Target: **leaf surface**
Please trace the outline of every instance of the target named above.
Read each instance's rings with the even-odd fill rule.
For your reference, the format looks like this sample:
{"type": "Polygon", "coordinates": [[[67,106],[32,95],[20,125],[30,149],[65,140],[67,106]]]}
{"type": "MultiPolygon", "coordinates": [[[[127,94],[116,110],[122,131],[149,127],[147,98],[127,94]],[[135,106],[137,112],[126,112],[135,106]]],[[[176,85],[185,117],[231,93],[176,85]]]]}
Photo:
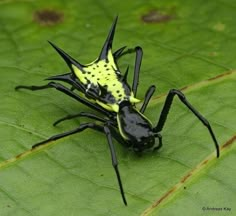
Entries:
{"type": "MultiPolygon", "coordinates": [[[[0,154],[0,216],[13,215],[17,216],[36,215],[81,215],[86,216],[95,215],[203,215],[214,215],[220,211],[222,215],[234,215],[235,191],[235,165],[236,109],[235,104],[236,94],[235,87],[236,45],[235,41],[236,29],[234,21],[236,3],[232,1],[170,1],[166,2],[148,1],[125,2],[109,1],[52,1],[0,1],[0,71],[1,75],[0,136],[1,149],[0,154]],[[89,63],[97,57],[114,18],[119,13],[119,18],[113,48],[117,49],[125,45],[129,47],[141,46],[144,52],[138,92],[138,97],[142,100],[148,87],[154,83],[158,88],[145,114],[155,125],[169,89],[174,88],[181,89],[193,106],[209,120],[221,147],[221,157],[216,160],[214,145],[207,130],[191,112],[176,98],[163,131],[163,146],[159,151],[138,156],[122,147],[119,143],[115,142],[121,175],[128,203],[127,208],[123,205],[114,172],[111,163],[110,155],[105,136],[89,130],[51,143],[35,150],[31,150],[32,145],[53,135],[75,128],[87,119],[73,119],[53,128],[52,123],[63,116],[84,111],[91,111],[87,107],[52,89],[35,92],[14,90],[15,85],[44,85],[47,77],[68,72],[66,65],[49,45],[46,40],[52,41],[82,63],[89,63]],[[223,208],[218,210],[206,208],[223,208]]],[[[122,72],[130,64],[129,80],[131,84],[134,59],[134,54],[122,58],[119,63],[122,72]]]]}

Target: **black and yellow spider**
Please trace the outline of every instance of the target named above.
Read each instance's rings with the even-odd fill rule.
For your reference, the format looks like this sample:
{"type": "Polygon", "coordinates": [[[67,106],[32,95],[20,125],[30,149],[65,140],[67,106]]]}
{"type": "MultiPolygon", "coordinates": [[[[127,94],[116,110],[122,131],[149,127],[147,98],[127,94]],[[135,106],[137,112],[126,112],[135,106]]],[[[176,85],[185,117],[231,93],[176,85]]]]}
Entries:
{"type": "Polygon", "coordinates": [[[219,146],[209,123],[187,100],[182,92],[176,89],[170,90],[168,94],[162,110],[157,124],[153,125],[149,119],[144,114],[149,101],[155,90],[155,86],[150,86],[147,91],[142,105],[139,111],[134,104],[140,101],[136,97],[137,89],[139,81],[139,75],[142,58],[142,47],[137,47],[124,51],[126,47],[123,47],[112,53],[112,45],[117,19],[116,17],[98,58],[90,64],[83,65],[74,59],[62,50],[50,42],[50,43],[62,57],[70,68],[70,72],[68,73],[47,78],[50,82],[42,86],[29,86],[19,85],[15,89],[28,89],[32,91],[53,88],[64,93],[102,114],[102,117],[88,112],[81,112],[75,115],[70,115],[58,120],[53,124],[55,125],[64,120],[83,116],[100,122],[100,124],[96,123],[82,123],[76,129],[53,136],[48,139],[33,145],[33,148],[64,137],[68,136],[72,134],[79,133],[88,128],[101,132],[105,134],[108,142],[112,160],[112,164],[115,170],[120,190],[124,204],[127,205],[125,196],[118,168],[118,164],[115,150],[112,139],[113,137],[120,143],[136,152],[143,152],[147,150],[156,150],[162,147],[162,138],[160,133],[166,121],[174,97],[176,94],[183,104],[206,126],[215,145],[217,156],[219,158],[219,146]],[[128,67],[124,74],[121,73],[117,65],[117,61],[121,56],[135,51],[136,55],[132,88],[127,82],[128,67]],[[65,82],[71,85],[71,88],[68,88],[57,81],[65,82]]]}

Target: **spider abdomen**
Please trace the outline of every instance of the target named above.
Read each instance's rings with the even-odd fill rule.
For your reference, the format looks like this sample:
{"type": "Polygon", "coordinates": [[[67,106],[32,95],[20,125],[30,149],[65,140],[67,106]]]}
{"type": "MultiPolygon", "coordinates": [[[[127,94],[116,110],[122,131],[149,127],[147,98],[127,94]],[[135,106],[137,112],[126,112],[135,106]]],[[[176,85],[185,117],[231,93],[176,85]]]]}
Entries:
{"type": "Polygon", "coordinates": [[[121,73],[118,68],[114,60],[114,56],[110,50],[106,60],[103,59],[101,60],[98,59],[91,63],[80,68],[76,67],[77,66],[72,65],[73,72],[79,82],[83,85],[86,90],[86,93],[91,96],[95,100],[97,104],[110,111],[118,112],[119,108],[119,104],[123,101],[129,101],[132,103],[136,103],[140,101],[134,97],[130,87],[126,81],[125,76],[121,75],[121,73]],[[91,93],[97,92],[97,94],[88,94],[91,93]]]}

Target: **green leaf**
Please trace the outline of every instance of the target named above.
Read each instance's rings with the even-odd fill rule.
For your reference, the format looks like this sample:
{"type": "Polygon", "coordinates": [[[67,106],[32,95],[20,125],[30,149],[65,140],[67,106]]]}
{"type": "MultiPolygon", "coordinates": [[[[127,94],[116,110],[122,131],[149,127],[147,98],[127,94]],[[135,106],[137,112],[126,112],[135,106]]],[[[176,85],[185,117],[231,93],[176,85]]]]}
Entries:
{"type": "MultiPolygon", "coordinates": [[[[123,2],[113,1],[106,2],[102,1],[12,1],[2,0],[0,4],[0,75],[1,100],[0,111],[0,216],[13,215],[17,216],[34,215],[89,215],[191,215],[214,215],[220,212],[220,215],[234,215],[235,191],[235,161],[236,114],[235,103],[236,93],[235,88],[236,72],[232,70],[236,65],[236,44],[234,38],[236,33],[235,18],[235,9],[236,5],[234,1],[183,1],[179,0],[166,2],[148,1],[123,2]],[[49,40],[56,44],[82,63],[88,63],[97,57],[114,17],[119,13],[119,19],[114,44],[114,49],[127,45],[128,47],[141,46],[144,51],[138,95],[142,100],[150,84],[157,85],[157,90],[145,114],[155,123],[158,119],[162,107],[169,89],[180,88],[193,106],[209,120],[221,146],[221,157],[216,160],[214,145],[207,130],[191,112],[176,98],[162,133],[164,146],[157,152],[148,153],[141,156],[136,155],[115,142],[121,175],[128,203],[127,208],[123,205],[111,161],[109,149],[104,135],[89,130],[48,144],[39,148],[31,150],[32,145],[49,137],[75,128],[87,119],[74,119],[53,128],[52,123],[63,116],[89,110],[86,106],[75,101],[67,96],[52,89],[34,92],[13,90],[16,85],[40,85],[45,84],[44,78],[66,72],[68,68],[46,41],[49,40]]],[[[119,63],[123,72],[129,64],[133,70],[134,54],[121,59],[119,63]]]]}

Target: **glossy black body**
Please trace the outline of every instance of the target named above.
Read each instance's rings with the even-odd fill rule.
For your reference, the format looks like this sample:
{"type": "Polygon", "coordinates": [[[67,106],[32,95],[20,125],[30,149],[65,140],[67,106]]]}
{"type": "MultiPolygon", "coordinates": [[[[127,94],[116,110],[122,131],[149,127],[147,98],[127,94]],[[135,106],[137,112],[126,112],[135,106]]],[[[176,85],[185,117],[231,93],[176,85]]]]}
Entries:
{"type": "Polygon", "coordinates": [[[142,152],[150,149],[154,146],[155,142],[155,136],[154,134],[152,125],[150,121],[136,109],[133,105],[128,102],[123,102],[120,106],[117,118],[118,123],[120,132],[127,144],[127,146],[137,152],[142,152]]]}

